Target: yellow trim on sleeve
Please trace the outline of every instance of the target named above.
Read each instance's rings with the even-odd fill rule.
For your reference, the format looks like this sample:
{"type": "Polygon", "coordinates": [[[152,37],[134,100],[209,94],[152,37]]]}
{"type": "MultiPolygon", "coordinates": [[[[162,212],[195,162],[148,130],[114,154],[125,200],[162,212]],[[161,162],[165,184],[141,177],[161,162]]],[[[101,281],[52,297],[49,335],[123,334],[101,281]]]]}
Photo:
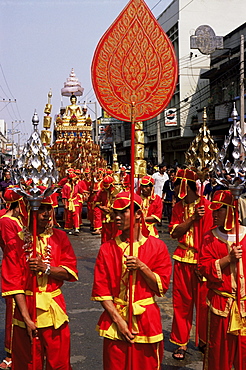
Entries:
{"type": "Polygon", "coordinates": [[[222,280],[222,274],[220,265],[219,261],[221,261],[219,259],[215,261],[215,265],[218,278],[221,280],[222,280]]]}
{"type": "Polygon", "coordinates": [[[64,268],[67,272],[71,274],[77,281],[78,279],[78,275],[72,270],[66,266],[60,265],[60,267],[64,268]]]}
{"type": "Polygon", "coordinates": [[[91,297],[91,300],[94,301],[99,301],[97,302],[104,301],[113,301],[113,297],[111,296],[100,296],[96,297],[91,297]]]}
{"type": "Polygon", "coordinates": [[[197,264],[197,259],[194,259],[194,257],[182,257],[174,255],[173,255],[172,259],[173,257],[173,259],[178,261],[181,262],[193,264],[197,264]]]}
{"type": "Polygon", "coordinates": [[[155,215],[151,214],[153,215],[149,216],[154,218],[159,222],[161,222],[161,219],[155,215]]]}
{"type": "Polygon", "coordinates": [[[2,294],[2,297],[5,297],[18,294],[25,294],[25,291],[23,290],[16,290],[14,291],[3,292],[2,294]]]}
{"type": "Polygon", "coordinates": [[[157,283],[159,292],[161,297],[164,297],[165,293],[164,295],[163,288],[160,276],[156,273],[154,272],[153,272],[156,278],[157,283]]]}
{"type": "Polygon", "coordinates": [[[171,237],[175,229],[179,224],[174,224],[170,232],[170,235],[171,237]]]}

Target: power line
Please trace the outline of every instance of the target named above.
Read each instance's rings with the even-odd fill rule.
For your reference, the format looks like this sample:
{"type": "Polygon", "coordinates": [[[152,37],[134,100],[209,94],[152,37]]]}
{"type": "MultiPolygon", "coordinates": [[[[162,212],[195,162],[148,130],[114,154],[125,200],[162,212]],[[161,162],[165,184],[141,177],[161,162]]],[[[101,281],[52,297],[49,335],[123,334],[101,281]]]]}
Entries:
{"type": "Polygon", "coordinates": [[[3,76],[4,80],[9,91],[11,96],[12,96],[13,100],[14,98],[14,97],[10,89],[5,76],[1,63],[0,62],[0,66],[3,76]]]}
{"type": "Polygon", "coordinates": [[[153,10],[154,9],[155,9],[158,4],[162,2],[162,0],[159,0],[151,9],[152,12],[153,10]]]}
{"type": "MultiPolygon", "coordinates": [[[[177,12],[173,14],[170,18],[166,19],[163,23],[160,23],[161,26],[165,23],[167,22],[178,14],[189,5],[195,0],[192,0],[188,3],[182,8],[177,12]]],[[[160,14],[159,19],[161,16],[160,14]]],[[[163,11],[162,15],[164,13],[163,11]]]]}

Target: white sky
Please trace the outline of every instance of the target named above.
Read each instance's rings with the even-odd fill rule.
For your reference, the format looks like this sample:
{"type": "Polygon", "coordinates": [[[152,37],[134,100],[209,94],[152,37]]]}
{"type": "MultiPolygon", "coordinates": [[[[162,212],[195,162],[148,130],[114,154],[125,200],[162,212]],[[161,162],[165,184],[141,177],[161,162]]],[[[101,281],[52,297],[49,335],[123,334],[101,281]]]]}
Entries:
{"type": "MultiPolygon", "coordinates": [[[[21,131],[21,143],[27,139],[32,131],[32,116],[36,108],[40,120],[39,131],[43,126],[43,111],[48,98],[46,97],[51,87],[53,95],[52,100],[52,117],[59,112],[61,104],[61,90],[73,67],[76,75],[84,88],[84,94],[81,98],[82,103],[85,99],[94,102],[96,99],[92,88],[90,71],[92,58],[98,42],[103,34],[127,4],[128,0],[15,0],[0,0],[0,100],[16,99],[17,103],[7,103],[0,102],[0,119],[5,119],[8,129],[12,129],[12,121],[14,129],[21,131]]],[[[145,0],[150,9],[153,9],[153,13],[156,17],[170,4],[172,0],[145,0]]],[[[63,96],[63,105],[69,105],[69,98],[63,96]]],[[[94,119],[94,113],[89,110],[92,118],[94,119]]],[[[14,135],[14,140],[17,141],[17,135],[14,135]]],[[[90,105],[91,109],[94,109],[94,105],[90,105]]],[[[98,116],[100,111],[98,106],[98,116]]]]}

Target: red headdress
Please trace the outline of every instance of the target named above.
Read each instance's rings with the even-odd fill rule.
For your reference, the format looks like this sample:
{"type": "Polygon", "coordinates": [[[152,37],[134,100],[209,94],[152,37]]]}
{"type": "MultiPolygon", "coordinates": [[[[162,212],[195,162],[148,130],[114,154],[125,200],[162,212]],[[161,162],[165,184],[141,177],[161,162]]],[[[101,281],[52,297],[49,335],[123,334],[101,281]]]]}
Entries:
{"type": "Polygon", "coordinates": [[[187,194],[187,181],[191,181],[196,182],[198,179],[197,174],[191,170],[187,169],[179,169],[177,173],[174,181],[178,180],[176,179],[181,179],[181,183],[180,185],[178,197],[181,199],[183,199],[187,194]]]}
{"type": "Polygon", "coordinates": [[[69,179],[73,179],[73,178],[77,177],[75,173],[74,172],[70,172],[72,173],[69,173],[69,179]]]}
{"type": "MultiPolygon", "coordinates": [[[[127,192],[121,192],[116,195],[112,208],[118,210],[122,210],[130,206],[131,200],[131,195],[129,191],[127,192]]],[[[134,203],[138,205],[141,209],[142,200],[140,196],[135,193],[134,194],[134,203]]]]}
{"type": "MultiPolygon", "coordinates": [[[[131,201],[131,192],[127,191],[128,192],[121,192],[116,195],[112,208],[115,210],[123,210],[128,207],[130,207],[131,201]]],[[[141,224],[142,228],[142,233],[144,236],[148,236],[149,235],[149,231],[146,225],[143,216],[142,218],[141,224]]],[[[138,194],[134,193],[134,203],[138,205],[141,210],[142,201],[141,197],[138,194]]]]}
{"type": "Polygon", "coordinates": [[[153,176],[147,175],[146,175],[142,177],[140,181],[140,185],[146,186],[150,184],[153,186],[155,182],[155,180],[151,177],[153,176]]]}
{"type": "Polygon", "coordinates": [[[230,191],[228,190],[219,190],[215,192],[213,197],[212,202],[209,206],[209,209],[213,210],[217,210],[223,206],[223,205],[227,206],[227,210],[224,228],[226,230],[231,230],[234,226],[234,207],[235,209],[234,202],[234,197],[230,191]]]}
{"type": "MultiPolygon", "coordinates": [[[[53,204],[52,195],[50,196],[48,196],[44,198],[41,200],[41,204],[49,204],[53,206],[53,204]]],[[[44,186],[38,186],[38,187],[42,192],[43,193],[46,189],[46,187],[44,186]]]]}
{"type": "Polygon", "coordinates": [[[4,198],[6,202],[6,209],[8,210],[10,207],[11,203],[18,202],[20,210],[20,213],[23,217],[23,219],[27,218],[28,213],[27,212],[27,207],[22,195],[19,194],[12,189],[18,186],[10,186],[5,190],[4,197],[4,198]]]}
{"type": "Polygon", "coordinates": [[[107,175],[112,175],[114,171],[110,169],[107,169],[106,172],[107,175]]]}
{"type": "Polygon", "coordinates": [[[104,177],[102,181],[102,187],[105,189],[109,189],[110,186],[114,184],[114,178],[111,176],[108,175],[104,177]]]}

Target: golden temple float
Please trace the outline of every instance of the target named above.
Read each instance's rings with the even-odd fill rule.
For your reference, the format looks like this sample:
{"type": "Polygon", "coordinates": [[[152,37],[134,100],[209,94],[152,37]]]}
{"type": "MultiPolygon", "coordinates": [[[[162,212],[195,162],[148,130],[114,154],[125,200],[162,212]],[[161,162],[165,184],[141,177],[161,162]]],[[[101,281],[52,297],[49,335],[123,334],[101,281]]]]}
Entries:
{"type": "Polygon", "coordinates": [[[51,140],[51,131],[49,130],[51,126],[51,119],[50,115],[52,106],[50,100],[52,95],[49,91],[48,98],[48,103],[45,108],[44,112],[46,115],[44,118],[44,130],[42,130],[41,135],[42,141],[50,152],[55,162],[60,178],[65,177],[67,168],[81,169],[90,168],[92,171],[98,167],[106,168],[107,162],[102,158],[99,145],[94,143],[92,139],[92,121],[89,115],[87,115],[87,110],[86,106],[82,107],[77,104],[77,96],[81,96],[83,93],[83,89],[75,74],[73,68],[69,77],[61,90],[61,95],[66,96],[70,98],[70,104],[65,107],[60,107],[60,113],[56,116],[54,124],[54,134],[56,139],[52,146],[50,146],[51,140]]]}

